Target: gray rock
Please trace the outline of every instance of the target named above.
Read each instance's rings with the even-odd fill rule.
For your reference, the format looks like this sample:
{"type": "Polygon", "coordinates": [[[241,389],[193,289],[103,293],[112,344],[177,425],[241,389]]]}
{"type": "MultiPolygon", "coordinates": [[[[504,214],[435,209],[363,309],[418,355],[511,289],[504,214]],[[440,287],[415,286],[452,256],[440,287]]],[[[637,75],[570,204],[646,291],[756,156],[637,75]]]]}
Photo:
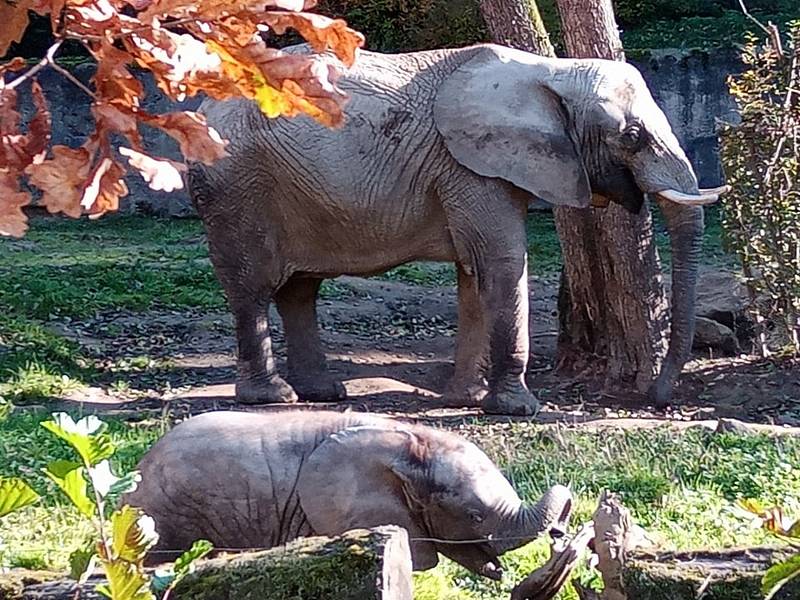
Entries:
{"type": "Polygon", "coordinates": [[[697,317],[696,322],[696,328],[693,347],[697,350],[710,348],[718,350],[729,356],[733,356],[739,353],[739,343],[733,331],[728,327],[717,321],[703,317],[697,317]]]}

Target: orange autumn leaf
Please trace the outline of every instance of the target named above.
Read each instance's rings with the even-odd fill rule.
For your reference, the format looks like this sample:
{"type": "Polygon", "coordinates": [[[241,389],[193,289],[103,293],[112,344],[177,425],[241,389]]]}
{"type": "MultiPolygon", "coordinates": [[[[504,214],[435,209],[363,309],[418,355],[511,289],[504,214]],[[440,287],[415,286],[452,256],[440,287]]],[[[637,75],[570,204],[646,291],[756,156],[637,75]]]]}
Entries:
{"type": "Polygon", "coordinates": [[[0,64],[0,88],[1,90],[4,86],[2,75],[7,72],[15,72],[19,71],[23,69],[27,66],[27,61],[23,58],[18,56],[5,63],[0,64]]]}
{"type": "Polygon", "coordinates": [[[20,191],[18,180],[8,171],[0,170],[0,216],[0,236],[22,237],[28,229],[27,218],[21,208],[30,203],[31,197],[29,193],[20,191]]]}
{"type": "Polygon", "coordinates": [[[223,141],[217,131],[207,125],[205,117],[201,114],[189,111],[167,113],[163,115],[150,115],[142,113],[140,119],[147,124],[161,129],[172,137],[179,143],[182,154],[188,161],[198,161],[210,165],[216,160],[227,155],[225,148],[228,143],[223,141]]]}
{"type": "Polygon", "coordinates": [[[25,137],[26,141],[25,151],[29,161],[25,166],[33,162],[41,162],[45,156],[51,140],[51,118],[42,89],[38,81],[34,80],[31,89],[33,101],[36,111],[28,126],[28,132],[25,137]]]}
{"type": "Polygon", "coordinates": [[[20,0],[13,2],[6,0],[0,0],[0,46],[0,57],[4,56],[12,43],[19,42],[22,38],[28,23],[28,10],[33,8],[33,4],[32,0],[20,0]]]}
{"type": "Polygon", "coordinates": [[[321,15],[308,13],[268,12],[263,15],[263,21],[271,27],[277,34],[283,34],[289,28],[294,29],[307,40],[314,50],[318,52],[323,52],[329,49],[347,66],[352,66],[356,58],[357,49],[362,47],[365,40],[362,34],[349,28],[343,19],[331,19],[321,15]]]}
{"type": "Polygon", "coordinates": [[[128,189],[123,179],[126,170],[120,164],[106,155],[97,164],[88,182],[80,201],[80,206],[93,218],[97,218],[109,211],[117,211],[119,204],[119,199],[128,194],[128,189]]]}
{"type": "Polygon", "coordinates": [[[194,0],[153,0],[145,11],[139,14],[139,18],[144,22],[149,22],[151,19],[168,15],[177,18],[182,18],[190,16],[202,16],[206,18],[214,18],[224,13],[229,13],[234,11],[247,12],[257,15],[268,9],[274,8],[294,12],[308,10],[316,6],[317,0],[243,0],[234,4],[227,0],[205,0],[201,2],[194,0]]]}
{"type": "Polygon", "coordinates": [[[160,89],[173,99],[180,101],[186,96],[192,96],[201,91],[217,99],[225,99],[237,95],[237,86],[222,72],[220,59],[206,48],[205,44],[188,34],[176,34],[160,27],[151,30],[139,32],[123,40],[130,53],[139,64],[152,72],[160,89]]]}
{"type": "Polygon", "coordinates": [[[51,214],[61,212],[75,219],[81,215],[81,200],[91,168],[91,154],[84,148],[71,148],[61,145],[57,145],[52,148],[53,158],[47,159],[40,163],[29,165],[25,170],[31,184],[42,190],[43,194],[41,202],[51,214]]]}
{"type": "Polygon", "coordinates": [[[97,131],[99,137],[108,136],[111,132],[116,132],[126,137],[134,148],[141,149],[142,145],[142,137],[138,130],[136,113],[122,110],[113,104],[95,102],[92,106],[92,113],[95,119],[97,131]]]}
{"type": "Polygon", "coordinates": [[[92,79],[95,86],[96,93],[108,102],[121,105],[129,108],[138,107],[141,99],[144,95],[144,89],[142,83],[134,77],[128,68],[128,63],[132,62],[132,57],[127,53],[111,45],[107,40],[93,53],[99,64],[95,74],[92,79]]]}

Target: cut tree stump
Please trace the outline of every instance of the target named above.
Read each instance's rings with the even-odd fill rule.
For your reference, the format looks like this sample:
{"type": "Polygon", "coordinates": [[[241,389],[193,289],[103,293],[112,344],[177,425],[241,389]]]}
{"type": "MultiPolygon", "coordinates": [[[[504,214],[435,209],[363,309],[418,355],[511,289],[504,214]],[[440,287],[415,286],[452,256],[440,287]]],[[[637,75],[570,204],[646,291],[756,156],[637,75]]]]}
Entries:
{"type": "MultiPolygon", "coordinates": [[[[706,551],[671,553],[637,553],[629,556],[623,569],[623,580],[629,600],[696,600],[700,598],[707,600],[758,600],[764,597],[760,590],[762,577],[769,567],[779,561],[788,557],[786,549],[760,548],[732,549],[720,551],[706,551]]],[[[800,581],[788,582],[773,600],[796,600],[800,598],[800,581]]]]}
{"type": "MultiPolygon", "coordinates": [[[[284,546],[262,551],[223,556],[198,563],[196,571],[180,582],[170,595],[170,599],[185,600],[412,600],[412,565],[408,538],[405,530],[394,525],[367,530],[354,530],[333,538],[323,537],[301,538],[284,546]]],[[[7,575],[0,574],[0,600],[94,600],[103,597],[94,592],[95,585],[103,580],[93,580],[79,588],[70,580],[40,582],[52,578],[52,573],[39,578],[22,574],[30,572],[13,571],[7,575]]]]}

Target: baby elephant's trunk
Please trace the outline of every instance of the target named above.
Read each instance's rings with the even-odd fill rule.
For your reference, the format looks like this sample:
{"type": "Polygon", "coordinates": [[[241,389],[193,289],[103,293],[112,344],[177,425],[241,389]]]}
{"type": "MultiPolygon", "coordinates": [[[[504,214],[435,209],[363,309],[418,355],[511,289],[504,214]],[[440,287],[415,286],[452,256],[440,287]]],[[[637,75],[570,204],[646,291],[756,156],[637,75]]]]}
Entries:
{"type": "Polygon", "coordinates": [[[563,535],[566,531],[572,508],[572,495],[568,488],[560,485],[556,485],[549,489],[535,505],[520,505],[516,511],[506,516],[502,521],[493,539],[492,546],[498,555],[522,546],[537,538],[542,534],[547,532],[557,535],[563,535]]]}

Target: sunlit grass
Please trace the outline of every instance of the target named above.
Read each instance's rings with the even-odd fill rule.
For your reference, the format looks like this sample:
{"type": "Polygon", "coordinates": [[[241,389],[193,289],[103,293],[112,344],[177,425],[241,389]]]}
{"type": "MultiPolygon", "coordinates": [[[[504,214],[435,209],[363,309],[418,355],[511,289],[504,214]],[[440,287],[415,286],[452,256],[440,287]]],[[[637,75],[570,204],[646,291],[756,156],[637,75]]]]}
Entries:
{"type": "MultiPolygon", "coordinates": [[[[639,522],[669,549],[710,548],[765,542],[766,537],[735,512],[735,501],[746,496],[782,505],[791,513],[800,515],[800,440],[791,437],[777,438],[728,434],[718,435],[700,428],[681,432],[665,429],[630,432],[615,431],[587,432],[523,424],[504,425],[477,423],[464,427],[460,432],[477,441],[505,471],[523,498],[533,501],[553,483],[569,484],[577,497],[574,525],[589,519],[602,489],[617,492],[639,522]]],[[[0,427],[0,474],[24,476],[44,497],[41,502],[0,523],[0,536],[5,542],[4,563],[65,569],[68,553],[82,543],[89,530],[39,470],[48,461],[70,457],[68,448],[37,425],[47,414],[14,412],[0,427]]],[[[504,555],[505,577],[497,583],[481,578],[443,558],[435,569],[415,575],[416,597],[421,600],[506,599],[511,588],[546,559],[549,550],[544,539],[504,555]]],[[[113,463],[118,471],[133,468],[139,458],[168,425],[164,420],[136,423],[110,421],[110,431],[119,448],[113,463]]],[[[596,576],[585,569],[578,574],[586,583],[596,576]]],[[[559,598],[576,600],[569,588],[559,598]]]]}

